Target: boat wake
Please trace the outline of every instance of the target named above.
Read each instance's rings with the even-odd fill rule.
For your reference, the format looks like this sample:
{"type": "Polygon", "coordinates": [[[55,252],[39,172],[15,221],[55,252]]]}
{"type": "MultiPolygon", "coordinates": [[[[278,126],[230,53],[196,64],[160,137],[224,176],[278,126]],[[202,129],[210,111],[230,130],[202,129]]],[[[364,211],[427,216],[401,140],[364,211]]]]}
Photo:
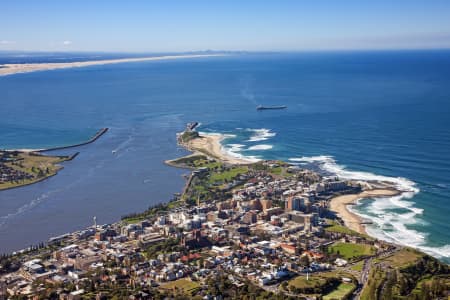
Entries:
{"type": "Polygon", "coordinates": [[[116,155],[116,158],[120,158],[123,154],[132,150],[134,149],[131,147],[130,146],[135,139],[135,136],[136,134],[134,129],[127,137],[125,140],[120,142],[112,151],[112,153],[116,155]]]}
{"type": "Polygon", "coordinates": [[[44,193],[27,203],[17,209],[16,211],[0,217],[0,229],[11,219],[31,209],[47,199],[53,194],[58,192],[61,190],[55,190],[48,192],[44,193]]]}
{"type": "Polygon", "coordinates": [[[0,216],[0,229],[2,229],[8,222],[21,215],[33,209],[42,203],[43,203],[52,199],[52,197],[56,197],[62,193],[73,188],[78,185],[81,181],[89,180],[90,177],[95,176],[97,170],[103,168],[107,160],[100,160],[96,165],[88,169],[85,175],[77,179],[66,185],[62,188],[55,189],[41,194],[30,201],[21,206],[15,211],[5,215],[0,216]]]}

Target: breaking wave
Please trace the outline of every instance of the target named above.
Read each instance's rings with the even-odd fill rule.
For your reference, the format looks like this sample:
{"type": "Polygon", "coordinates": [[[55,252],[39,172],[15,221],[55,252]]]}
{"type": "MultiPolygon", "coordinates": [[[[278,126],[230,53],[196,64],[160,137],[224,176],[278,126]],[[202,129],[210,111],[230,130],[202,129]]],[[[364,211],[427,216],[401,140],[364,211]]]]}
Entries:
{"type": "Polygon", "coordinates": [[[253,150],[251,151],[258,150],[268,150],[273,148],[273,145],[263,144],[259,144],[261,145],[257,145],[251,146],[245,150],[253,150]]]}
{"type": "Polygon", "coordinates": [[[311,164],[315,165],[320,169],[326,172],[337,176],[342,179],[351,180],[360,180],[370,182],[386,182],[395,185],[398,190],[403,192],[399,195],[388,197],[372,197],[370,202],[364,202],[364,206],[358,201],[358,206],[349,206],[348,209],[366,220],[373,223],[365,227],[368,234],[377,238],[391,242],[420,249],[429,254],[438,257],[450,257],[450,245],[438,246],[434,247],[427,244],[427,233],[421,232],[417,230],[418,227],[428,225],[421,217],[424,209],[413,206],[416,204],[411,199],[420,191],[414,182],[406,178],[400,177],[392,177],[374,174],[369,172],[355,171],[349,170],[345,166],[337,164],[333,156],[322,156],[318,156],[294,158],[290,158],[289,161],[295,164],[311,164]]]}
{"type": "Polygon", "coordinates": [[[228,144],[226,148],[229,150],[234,152],[241,151],[244,146],[245,148],[245,145],[239,144],[228,144]]]}
{"type": "Polygon", "coordinates": [[[263,141],[275,136],[276,134],[275,132],[271,132],[271,130],[270,129],[262,128],[260,129],[246,129],[246,131],[254,132],[253,133],[253,134],[247,141],[251,142],[262,141],[263,141]]]}
{"type": "Polygon", "coordinates": [[[317,164],[321,169],[325,171],[338,176],[339,178],[349,180],[377,181],[382,181],[391,183],[395,184],[398,189],[402,191],[412,193],[409,198],[420,191],[416,186],[416,184],[408,179],[400,177],[392,177],[374,174],[369,172],[355,171],[349,170],[344,166],[337,164],[333,157],[324,155],[322,156],[303,157],[297,158],[290,158],[289,161],[293,162],[317,164]]]}
{"type": "Polygon", "coordinates": [[[239,153],[238,154],[239,149],[238,151],[239,148],[227,147],[226,146],[222,148],[227,154],[228,155],[235,158],[246,160],[250,162],[257,162],[261,160],[261,158],[257,156],[246,156],[239,153]]]}
{"type": "Polygon", "coordinates": [[[233,134],[228,134],[213,132],[209,132],[199,131],[199,134],[202,136],[221,136],[222,138],[223,139],[234,138],[237,136],[233,134]]]}
{"type": "Polygon", "coordinates": [[[239,153],[241,150],[242,152],[245,145],[239,144],[225,144],[227,145],[222,145],[222,150],[228,155],[235,158],[248,160],[250,162],[256,162],[261,160],[261,158],[257,156],[245,156],[239,153]]]}

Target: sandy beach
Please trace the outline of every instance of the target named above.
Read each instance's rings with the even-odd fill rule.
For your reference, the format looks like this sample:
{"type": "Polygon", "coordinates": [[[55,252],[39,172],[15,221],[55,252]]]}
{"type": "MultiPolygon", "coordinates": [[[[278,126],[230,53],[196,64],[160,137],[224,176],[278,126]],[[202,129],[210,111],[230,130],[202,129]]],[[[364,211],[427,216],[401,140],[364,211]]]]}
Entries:
{"type": "Polygon", "coordinates": [[[209,57],[222,56],[226,54],[198,54],[196,55],[181,55],[165,56],[151,57],[133,58],[115,59],[105,60],[85,61],[81,62],[59,63],[40,63],[18,64],[8,64],[0,65],[0,76],[12,75],[12,74],[33,72],[38,71],[53,70],[57,69],[81,67],[119,63],[138,62],[149,61],[194,58],[209,57]]]}
{"type": "Polygon", "coordinates": [[[222,147],[221,142],[224,138],[224,136],[220,134],[204,134],[199,137],[191,140],[185,145],[189,150],[203,153],[213,157],[222,161],[226,163],[235,164],[248,164],[254,161],[234,157],[226,153],[222,147]]]}
{"type": "Polygon", "coordinates": [[[23,148],[25,149],[9,149],[3,150],[9,152],[13,152],[15,151],[27,153],[32,152],[40,152],[44,150],[45,149],[27,149],[23,148]]]}
{"type": "Polygon", "coordinates": [[[363,221],[361,217],[351,212],[346,205],[355,204],[359,198],[360,199],[371,197],[375,197],[392,196],[400,194],[401,192],[396,190],[390,189],[376,189],[364,191],[358,194],[354,194],[338,196],[331,199],[329,209],[336,212],[339,217],[341,217],[347,227],[362,234],[366,234],[365,227],[361,222],[363,221]]]}

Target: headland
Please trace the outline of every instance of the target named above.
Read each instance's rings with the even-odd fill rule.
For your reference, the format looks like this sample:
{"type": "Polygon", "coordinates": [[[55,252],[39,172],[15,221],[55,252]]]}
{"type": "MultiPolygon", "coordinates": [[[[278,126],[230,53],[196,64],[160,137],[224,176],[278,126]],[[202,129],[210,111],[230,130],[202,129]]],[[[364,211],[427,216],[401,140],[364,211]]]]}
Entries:
{"type": "MultiPolygon", "coordinates": [[[[349,210],[348,206],[356,204],[358,200],[373,197],[388,197],[398,195],[403,192],[398,190],[395,186],[386,182],[376,181],[366,182],[360,181],[357,183],[361,185],[361,191],[354,193],[339,195],[333,197],[329,200],[328,207],[331,211],[335,212],[338,216],[348,228],[362,234],[366,234],[365,226],[365,222],[363,218],[349,210]]],[[[187,125],[186,130],[178,134],[178,143],[189,151],[194,152],[186,157],[189,161],[199,155],[205,155],[211,159],[216,159],[224,163],[232,165],[248,165],[255,162],[244,158],[235,158],[225,151],[221,143],[225,137],[222,133],[201,133],[194,130],[187,125]]],[[[181,158],[181,164],[179,160],[171,160],[165,162],[168,164],[177,167],[182,166],[186,167],[187,165],[183,163],[181,158]]]]}

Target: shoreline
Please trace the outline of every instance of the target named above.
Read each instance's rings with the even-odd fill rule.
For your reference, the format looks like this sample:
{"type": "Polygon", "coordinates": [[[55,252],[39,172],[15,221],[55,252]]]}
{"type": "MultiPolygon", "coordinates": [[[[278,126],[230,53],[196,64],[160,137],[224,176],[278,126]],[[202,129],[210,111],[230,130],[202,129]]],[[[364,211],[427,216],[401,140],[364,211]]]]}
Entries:
{"type": "Polygon", "coordinates": [[[87,141],[76,144],[64,146],[61,146],[50,148],[38,150],[35,152],[45,152],[73,148],[81,146],[87,145],[96,141],[97,140],[106,133],[109,129],[108,127],[104,127],[106,128],[102,128],[98,131],[97,131],[95,135],[93,136],[88,140],[87,141]]]}
{"type": "MultiPolygon", "coordinates": [[[[59,164],[62,163],[71,161],[79,155],[79,152],[74,153],[74,154],[66,156],[51,156],[40,154],[40,153],[35,155],[39,155],[47,157],[59,158],[62,160],[56,164],[55,165],[56,168],[52,174],[48,174],[43,177],[32,180],[31,181],[19,184],[13,186],[5,187],[0,186],[0,192],[13,189],[16,189],[28,186],[37,183],[41,182],[57,175],[60,171],[64,169],[64,166],[59,164]]],[[[23,152],[21,153],[26,153],[30,155],[33,153],[36,153],[36,151],[31,151],[27,152],[23,152]]]]}
{"type": "MultiPolygon", "coordinates": [[[[346,227],[362,234],[367,234],[364,223],[364,219],[360,216],[349,210],[348,205],[355,205],[358,200],[371,197],[388,197],[398,195],[402,193],[402,191],[395,189],[393,186],[379,182],[370,184],[366,182],[367,186],[366,187],[367,189],[357,194],[352,194],[336,196],[330,199],[329,204],[329,209],[337,214],[343,221],[346,227]]],[[[202,154],[218,159],[225,163],[241,165],[255,163],[253,161],[242,158],[237,158],[230,155],[224,151],[221,141],[226,138],[223,134],[217,133],[199,134],[199,137],[194,138],[185,143],[180,143],[183,147],[192,152],[189,156],[192,156],[202,154]]]]}
{"type": "MultiPolygon", "coordinates": [[[[60,171],[65,167],[61,166],[60,169],[57,170],[56,173],[43,177],[34,181],[29,182],[25,183],[15,186],[8,187],[6,188],[0,189],[0,192],[9,190],[16,189],[24,187],[38,183],[44,181],[53,177],[57,175],[59,171],[60,171]]],[[[67,161],[70,161],[70,159],[67,159],[67,161]]]]}
{"type": "MultiPolygon", "coordinates": [[[[46,155],[43,153],[59,150],[74,148],[90,144],[97,140],[106,133],[110,129],[107,127],[105,127],[96,132],[91,138],[83,142],[75,144],[55,147],[43,149],[18,149],[0,150],[0,151],[12,153],[17,152],[24,154],[31,155],[39,155],[49,157],[66,157],[61,162],[71,161],[78,156],[80,152],[77,152],[71,155],[64,156],[58,155],[46,155]]],[[[54,173],[32,181],[8,187],[4,188],[0,188],[0,192],[2,191],[19,188],[34,184],[45,180],[57,175],[65,166],[58,165],[58,167],[54,173]]]]}
{"type": "Polygon", "coordinates": [[[190,55],[178,55],[156,56],[152,57],[132,58],[115,59],[103,60],[98,60],[78,62],[58,63],[34,63],[12,64],[6,64],[0,65],[0,76],[6,76],[15,74],[35,72],[69,68],[75,68],[99,65],[122,63],[139,62],[150,61],[167,60],[210,57],[224,56],[227,54],[194,54],[190,55]]]}
{"type": "Polygon", "coordinates": [[[331,198],[329,205],[330,210],[336,213],[336,215],[342,219],[346,227],[347,227],[359,233],[363,234],[367,234],[364,223],[364,219],[360,216],[354,213],[348,209],[348,205],[355,205],[358,200],[366,198],[375,197],[388,197],[398,195],[402,193],[401,191],[393,189],[387,188],[376,188],[378,189],[367,190],[357,194],[342,195],[331,198]]]}
{"type": "Polygon", "coordinates": [[[203,154],[230,164],[242,165],[254,163],[254,161],[247,159],[234,157],[224,151],[223,147],[221,143],[226,137],[222,134],[218,133],[212,133],[208,134],[202,133],[204,134],[199,134],[199,136],[181,144],[184,147],[189,151],[194,152],[191,154],[203,154]]]}
{"type": "Polygon", "coordinates": [[[109,129],[108,127],[104,127],[106,128],[102,128],[98,131],[91,138],[84,142],[79,143],[70,145],[53,147],[49,148],[37,149],[7,149],[3,151],[10,152],[15,152],[15,151],[27,153],[34,152],[42,153],[43,152],[47,152],[66,149],[78,147],[82,146],[87,145],[96,141],[97,140],[106,133],[109,129]]]}

